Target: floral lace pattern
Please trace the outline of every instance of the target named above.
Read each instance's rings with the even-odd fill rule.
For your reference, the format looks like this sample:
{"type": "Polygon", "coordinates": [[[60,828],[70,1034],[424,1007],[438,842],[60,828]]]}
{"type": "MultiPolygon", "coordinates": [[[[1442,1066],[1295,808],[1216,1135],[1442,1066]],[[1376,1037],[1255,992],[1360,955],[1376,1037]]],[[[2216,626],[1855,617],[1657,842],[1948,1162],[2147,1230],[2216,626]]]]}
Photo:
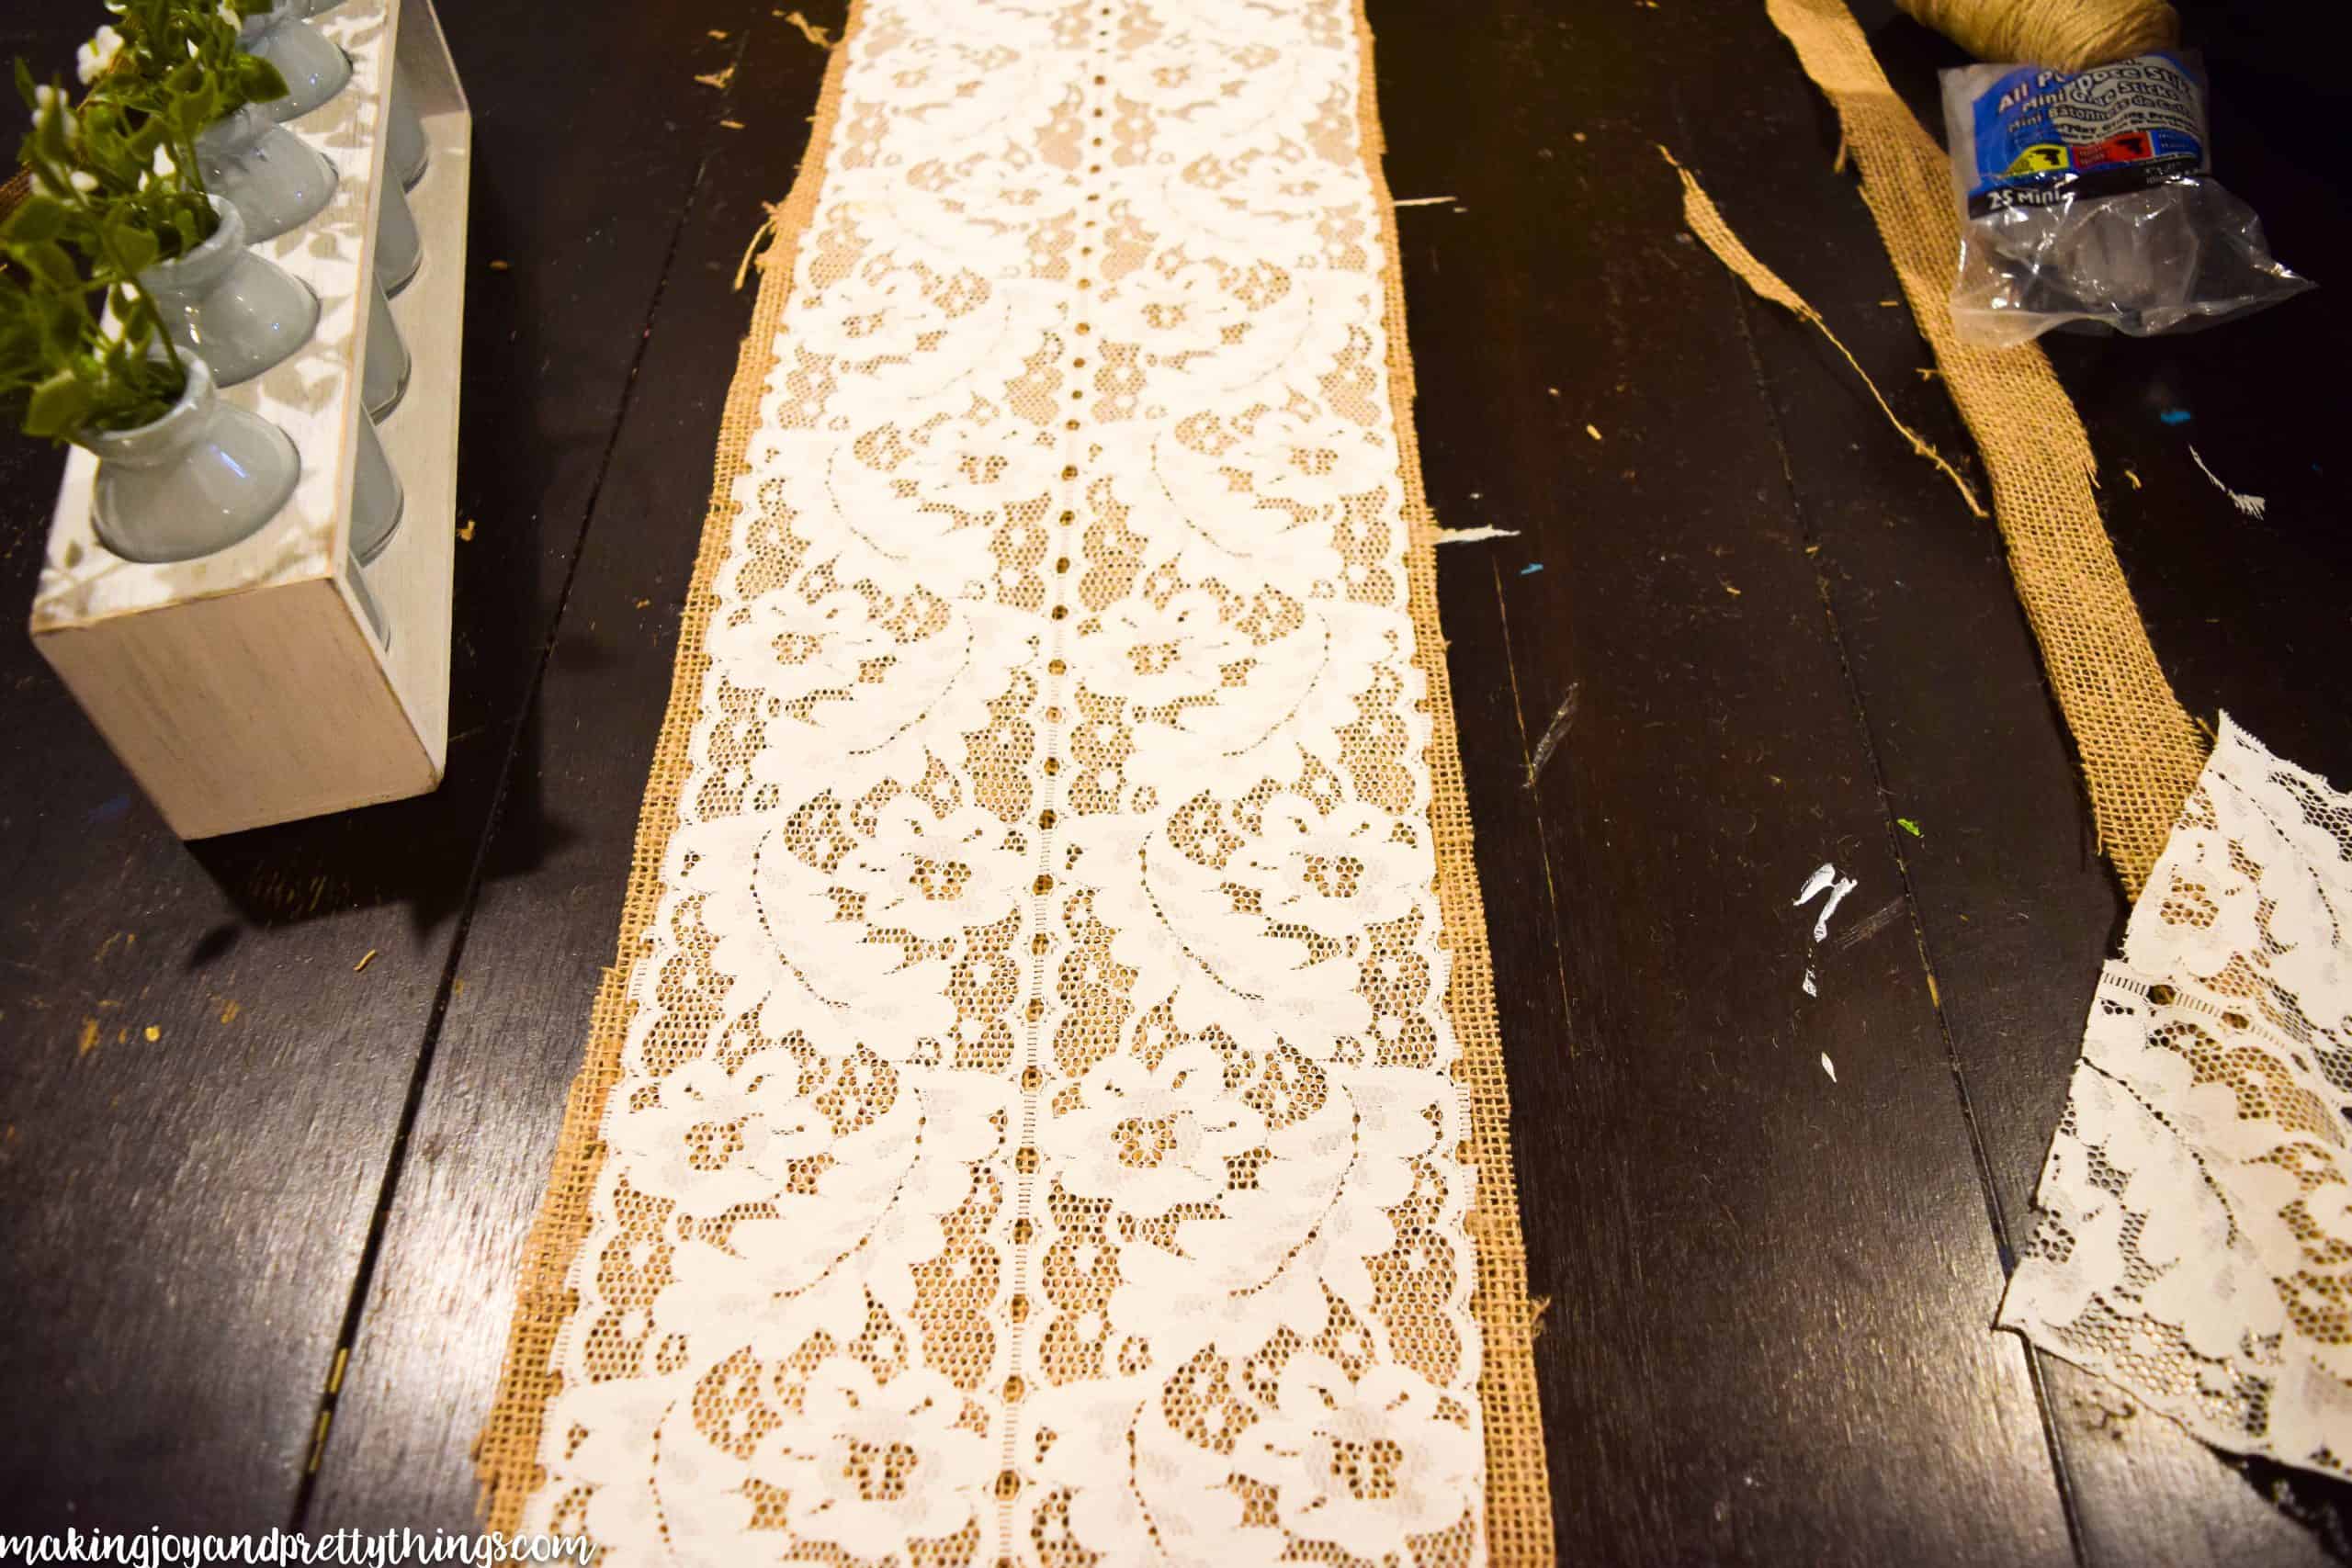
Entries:
{"type": "Polygon", "coordinates": [[[2000,1320],[2052,1353],[2102,1373],[2219,1448],[2352,1475],[2352,955],[2344,923],[2352,914],[2352,798],[2271,754],[2224,717],[2221,739],[2128,923],[2124,959],[2106,967],[2070,1094],[2038,1191],[2039,1224],[2008,1288],[2000,1320]]]}
{"type": "Polygon", "coordinates": [[[1347,0],[870,0],[851,37],[824,182],[800,246],[707,640],[709,663],[657,914],[631,972],[632,1014],[556,1367],[525,1529],[589,1533],[615,1561],[948,1564],[1484,1562],[1484,1473],[1469,1164],[1436,896],[1427,709],[1408,595],[1402,459],[1387,382],[1384,227],[1358,122],[1362,42],[1347,0]]]}

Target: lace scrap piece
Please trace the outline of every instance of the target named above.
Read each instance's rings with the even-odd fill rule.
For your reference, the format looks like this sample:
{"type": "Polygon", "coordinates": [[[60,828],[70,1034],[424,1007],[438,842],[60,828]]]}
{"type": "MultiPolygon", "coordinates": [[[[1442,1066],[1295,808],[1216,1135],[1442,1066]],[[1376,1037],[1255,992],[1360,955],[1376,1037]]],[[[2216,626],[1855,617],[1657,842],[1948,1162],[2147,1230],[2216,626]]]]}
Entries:
{"type": "MultiPolygon", "coordinates": [[[[681,770],[649,791],[649,912],[626,984],[627,1033],[574,1092],[602,1143],[561,1156],[484,1455],[501,1527],[589,1534],[620,1562],[1477,1563],[1544,1508],[1490,999],[1430,591],[1430,548],[1404,410],[1409,391],[1359,15],[1343,0],[1154,8],[875,0],[857,11],[828,79],[821,183],[795,192],[761,311],[778,323],[757,402],[682,642],[681,675],[699,674],[681,770]],[[1490,1459],[1489,1408],[1520,1445],[1490,1459]],[[1490,1351],[1517,1382],[1485,1398],[1490,1351]],[[537,1270],[568,1255],[560,1293],[537,1270]]],[[[1510,1562],[1548,1561],[1548,1521],[1510,1562]]]]}
{"type": "Polygon", "coordinates": [[[2053,1354],[2103,1374],[2219,1448],[2352,1476],[2352,976],[2345,923],[2352,915],[2352,797],[2273,755],[2223,716],[2222,736],[2128,923],[2123,960],[2106,966],[2065,1111],[2040,1182],[2038,1225],[2011,1280],[1999,1320],[2053,1354]]]}

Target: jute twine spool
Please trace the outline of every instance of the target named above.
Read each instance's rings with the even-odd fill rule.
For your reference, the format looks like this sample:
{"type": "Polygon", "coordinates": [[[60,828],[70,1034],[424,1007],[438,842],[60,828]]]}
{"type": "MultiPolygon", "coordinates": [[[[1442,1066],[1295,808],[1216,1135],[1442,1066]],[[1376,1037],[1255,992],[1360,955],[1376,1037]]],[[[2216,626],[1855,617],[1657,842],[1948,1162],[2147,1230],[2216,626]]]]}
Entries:
{"type": "Polygon", "coordinates": [[[1940,32],[1984,61],[2025,62],[2076,71],[2174,45],[2179,39],[2179,16],[2166,0],[1895,0],[1900,8],[1918,21],[1940,32]]]}

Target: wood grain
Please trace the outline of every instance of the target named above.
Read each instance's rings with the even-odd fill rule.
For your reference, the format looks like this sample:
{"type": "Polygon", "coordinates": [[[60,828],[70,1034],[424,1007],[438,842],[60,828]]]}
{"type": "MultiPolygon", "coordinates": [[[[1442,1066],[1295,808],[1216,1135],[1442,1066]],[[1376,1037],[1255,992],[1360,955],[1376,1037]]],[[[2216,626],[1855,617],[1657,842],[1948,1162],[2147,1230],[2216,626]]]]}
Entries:
{"type": "MultiPolygon", "coordinates": [[[[2118,942],[2125,904],[2097,853],[2071,744],[2052,706],[1993,529],[1968,517],[1937,475],[1874,420],[1867,395],[1808,329],[1751,299],[1747,325],[1783,434],[1803,525],[1868,724],[1890,816],[1912,818],[1923,834],[1890,833],[1903,858],[1907,914],[1936,971],[1956,1083],[1982,1151],[2006,1247],[2030,1234],[2030,1195],[2064,1098],[2099,962],[2118,942]]],[[[2290,341],[2344,343],[2343,326],[2295,307],[2201,336],[2151,342],[2048,339],[2100,461],[2107,521],[2161,656],[2189,709],[2210,722],[2219,705],[2279,727],[2286,753],[2352,777],[2352,715],[2340,686],[2264,671],[2247,630],[2276,651],[2300,648],[2340,664],[2352,647],[2340,609],[2312,587],[2352,573],[2341,530],[2309,525],[2323,514],[2306,463],[2290,503],[2302,520],[2251,527],[2192,467],[2186,437],[2157,417],[2167,407],[2200,411],[2195,438],[2265,474],[2285,476],[2284,452],[2323,448],[2325,409],[2294,398],[2248,398],[2245,367],[2288,363],[2290,341]]],[[[1947,453],[1973,453],[1946,397],[1913,371],[1931,361],[1886,269],[1860,268],[1876,239],[1849,177],[1833,174],[1835,120],[1799,78],[1747,95],[1752,112],[1729,121],[1692,97],[1681,144],[1743,235],[1822,310],[1905,417],[1947,453]]],[[[2086,1562],[2121,1563],[2220,1561],[2320,1562],[2345,1539],[2342,1489],[2305,1477],[2297,1492],[2309,1529],[2266,1495],[2275,1470],[2249,1474],[2089,1375],[2047,1357],[2039,1365],[2086,1562]]],[[[2225,177],[2266,212],[2318,212],[2295,159],[2294,96],[2278,99],[2275,124],[2227,121],[2225,177]]],[[[1906,23],[1887,24],[1876,41],[1900,89],[1930,115],[1933,70],[1960,57],[1906,23]]],[[[1760,18],[1750,38],[1725,47],[1772,47],[1760,18]]]]}
{"type": "Polygon", "coordinates": [[[1393,188],[1460,198],[1407,217],[1407,278],[1433,500],[1443,523],[1525,528],[1487,560],[1441,561],[1483,872],[1500,878],[1528,852],[1487,831],[1524,784],[1514,750],[1576,686],[1574,727],[1538,782],[1542,864],[1560,912],[1560,948],[1496,921],[1498,989],[1507,998],[1566,985],[1566,1028],[1547,1038],[1505,1019],[1521,1122],[1555,1130],[1521,1144],[1534,1290],[1555,1297],[1540,1350],[1564,1561],[2058,1562],[2071,1553],[2023,1354],[1984,1333],[2002,1277],[1916,949],[1900,937],[1815,957],[1821,998],[1802,994],[1812,918],[1789,908],[1806,874],[1826,860],[1861,882],[1851,919],[1898,886],[1863,740],[1800,542],[1774,431],[1739,335],[1737,289],[1703,252],[1677,242],[1679,187],[1655,145],[1672,139],[1678,78],[1656,60],[1728,61],[1713,23],[1665,8],[1616,16],[1510,7],[1474,30],[1435,15],[1374,12],[1385,62],[1447,56],[1448,69],[1384,71],[1393,188]],[[1464,687],[1502,679],[1517,684],[1519,724],[1496,735],[1464,687]]]}
{"type": "MultiPolygon", "coordinates": [[[[698,6],[602,9],[595,50],[554,49],[537,11],[467,6],[443,17],[478,110],[459,509],[479,529],[460,548],[450,773],[436,795],[365,812],[185,847],[170,837],[20,637],[0,642],[0,887],[6,890],[0,940],[0,1212],[8,1221],[0,1286],[13,1314],[0,1343],[0,1385],[41,1419],[12,1421],[0,1438],[0,1519],[11,1527],[264,1529],[292,1517],[327,1380],[502,779],[507,818],[541,826],[480,874],[519,876],[566,831],[537,808],[536,730],[523,720],[703,146],[677,128],[701,73],[729,58],[706,29],[741,29],[762,6],[711,2],[698,6]],[[613,191],[630,192],[627,223],[608,215],[613,191]]],[[[58,459],[13,441],[0,448],[0,595],[28,603],[58,459]]],[[[90,19],[72,7],[49,7],[28,45],[44,69],[65,69],[90,19]]]]}
{"type": "MultiPolygon", "coordinates": [[[[2340,1489],[2238,1466],[1988,1325],[2120,906],[2091,848],[2078,782],[1994,536],[1885,426],[1840,361],[1684,242],[1661,141],[1685,157],[1753,248],[1820,308],[1909,420],[1950,454],[1970,449],[1925,364],[1821,107],[1758,10],[1502,2],[1475,13],[1374,3],[1390,181],[1398,197],[1453,197],[1400,214],[1426,473],[1441,523],[1523,533],[1440,550],[1441,590],[1512,1084],[1533,1291],[1554,1299],[1538,1348],[1564,1557],[1592,1562],[2286,1563],[2346,1554],[2340,1489]],[[1860,879],[1801,993],[1812,918],[1788,902],[1823,859],[1860,879]],[[1530,789],[1529,761],[1556,719],[1566,735],[1530,789]]],[[[486,5],[444,17],[479,114],[464,406],[451,776],[428,799],[184,851],[166,837],[22,644],[0,647],[0,1021],[16,1047],[0,1065],[0,1281],[17,1314],[0,1348],[0,1387],[40,1414],[0,1435],[0,1523],[264,1529],[301,1508],[311,1528],[470,1525],[469,1439],[495,1377],[511,1285],[616,911],[745,297],[726,288],[763,200],[786,188],[824,57],[768,6],[722,0],[657,9],[586,0],[564,18],[486,5]],[[356,1292],[361,1307],[313,1491],[301,1493],[321,1395],[356,1292]]],[[[2166,668],[2194,711],[2223,705],[2290,755],[2352,778],[2346,590],[2352,570],[2329,382],[2348,330],[2324,295],[2199,338],[2053,346],[2101,460],[2109,525],[2166,668]],[[2242,520],[2189,461],[2189,444],[2269,514],[2242,520]]],[[[2245,6],[2190,13],[2215,72],[2222,177],[2264,213],[2280,255],[2317,271],[2347,250],[2312,56],[2245,6]]],[[[0,444],[0,592],[30,592],[33,504],[55,481],[50,455],[0,444]]],[[[1942,46],[1881,6],[1868,20],[1900,89],[1928,107],[1942,46]]],[[[40,19],[40,48],[62,61],[80,24],[40,19]]]]}

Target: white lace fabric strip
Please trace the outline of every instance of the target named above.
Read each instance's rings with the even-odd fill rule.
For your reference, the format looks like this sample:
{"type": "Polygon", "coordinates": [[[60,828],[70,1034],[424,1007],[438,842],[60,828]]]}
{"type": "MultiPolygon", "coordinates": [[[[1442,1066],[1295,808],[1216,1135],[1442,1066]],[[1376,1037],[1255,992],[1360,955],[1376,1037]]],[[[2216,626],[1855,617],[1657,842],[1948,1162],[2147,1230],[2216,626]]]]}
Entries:
{"type": "Polygon", "coordinates": [[[2096,1371],[2218,1448],[2337,1474],[2352,1474],[2352,976],[2345,922],[2352,918],[2352,797],[2269,752],[2224,716],[2220,739],[2128,923],[2123,958],[2104,970],[2065,1111],[2040,1181],[2037,1226],[2007,1291],[2000,1320],[2051,1353],[2096,1371]]]}
{"type": "Polygon", "coordinates": [[[706,642],[710,661],[656,915],[631,973],[632,1013],[592,1201],[524,1529],[593,1535],[612,1562],[1483,1563],[1484,1467],[1466,1137],[1436,891],[1427,711],[1408,594],[1402,462],[1387,379],[1384,225],[1362,138],[1357,16],[1344,0],[1084,4],[866,0],[853,30],[820,194],[802,241],[706,642]]]}

